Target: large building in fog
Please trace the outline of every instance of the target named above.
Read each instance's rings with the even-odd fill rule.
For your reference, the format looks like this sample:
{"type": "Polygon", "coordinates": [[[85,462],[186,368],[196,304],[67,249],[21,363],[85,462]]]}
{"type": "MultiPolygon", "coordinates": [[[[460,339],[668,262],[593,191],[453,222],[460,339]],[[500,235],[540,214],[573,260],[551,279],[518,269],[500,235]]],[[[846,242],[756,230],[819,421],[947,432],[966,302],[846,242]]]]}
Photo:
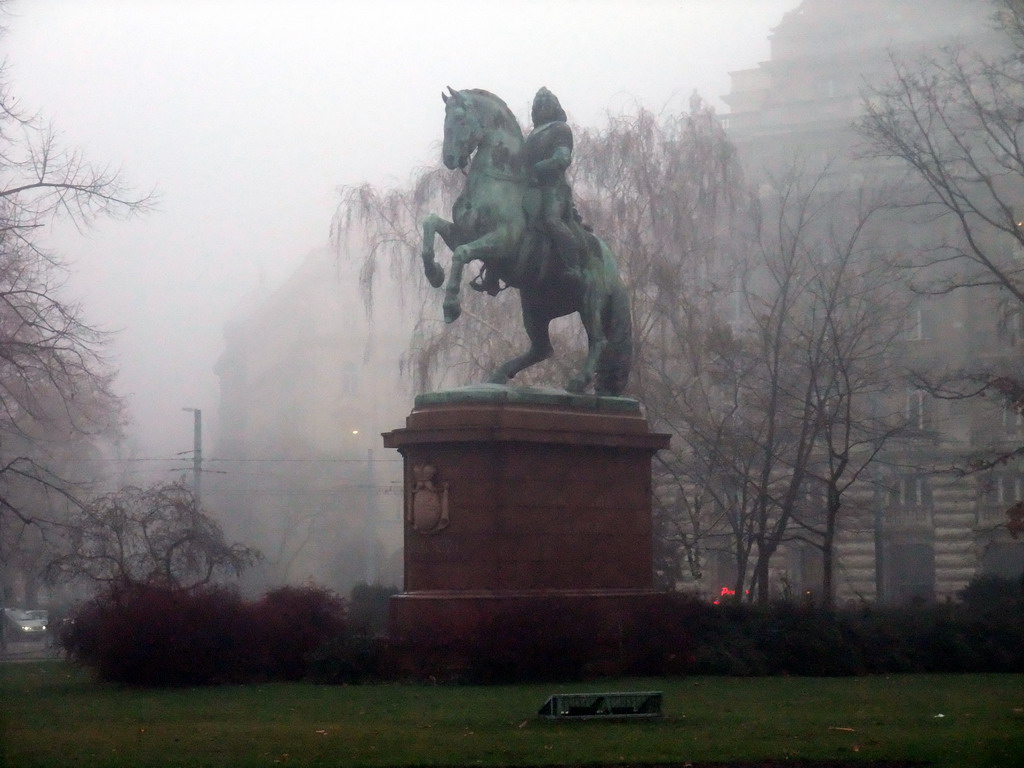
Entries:
{"type": "Polygon", "coordinates": [[[312,581],[344,592],[357,581],[400,583],[401,509],[401,458],[381,448],[380,433],[400,422],[409,401],[399,382],[399,358],[405,338],[386,312],[371,320],[364,309],[354,268],[325,251],[312,252],[281,287],[251,297],[226,326],[224,351],[215,369],[220,381],[219,431],[207,468],[210,472],[204,490],[208,506],[222,515],[232,536],[263,550],[262,578],[270,584],[312,581]]]}
{"type": "MultiPolygon", "coordinates": [[[[1022,467],[1009,465],[999,472],[961,478],[943,471],[974,450],[1012,446],[1024,441],[1023,417],[997,402],[937,400],[909,383],[888,397],[901,401],[919,436],[890,449],[870,478],[855,495],[838,542],[838,599],[952,599],[971,579],[986,572],[1016,578],[1024,569],[1024,543],[1012,540],[1005,528],[1005,510],[1024,493],[1022,467]]],[[[977,0],[803,0],[771,33],[771,58],[753,69],[733,72],[731,92],[724,98],[731,110],[722,120],[740,155],[747,175],[756,185],[766,171],[798,158],[812,168],[831,162],[832,171],[855,183],[904,172],[900,163],[857,160],[860,140],[853,127],[871,85],[884,82],[892,72],[891,54],[911,62],[943,45],[957,44],[992,53],[997,39],[990,27],[991,4],[977,0]]],[[[998,296],[978,289],[916,300],[896,351],[912,369],[969,367],[1007,355],[1020,355],[1020,322],[1008,322],[998,296]]],[[[804,549],[793,547],[779,556],[778,574],[798,588],[819,584],[819,562],[804,549]]],[[[909,223],[892,236],[893,247],[912,249],[944,224],[931,222],[928,234],[909,223]]],[[[728,583],[728,562],[719,562],[720,582],[728,583]]],[[[951,224],[946,234],[954,238],[959,231],[951,224]]]]}

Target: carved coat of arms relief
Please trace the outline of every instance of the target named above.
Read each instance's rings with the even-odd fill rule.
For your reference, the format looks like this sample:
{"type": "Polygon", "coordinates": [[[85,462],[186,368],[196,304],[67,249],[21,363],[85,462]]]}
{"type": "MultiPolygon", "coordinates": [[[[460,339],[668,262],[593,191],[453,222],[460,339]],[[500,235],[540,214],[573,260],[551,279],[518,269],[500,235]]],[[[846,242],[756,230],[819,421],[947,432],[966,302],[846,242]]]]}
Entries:
{"type": "Polygon", "coordinates": [[[407,522],[412,525],[413,529],[422,534],[436,534],[449,526],[448,492],[448,483],[439,480],[436,466],[429,464],[418,464],[413,467],[413,483],[407,507],[407,522]]]}

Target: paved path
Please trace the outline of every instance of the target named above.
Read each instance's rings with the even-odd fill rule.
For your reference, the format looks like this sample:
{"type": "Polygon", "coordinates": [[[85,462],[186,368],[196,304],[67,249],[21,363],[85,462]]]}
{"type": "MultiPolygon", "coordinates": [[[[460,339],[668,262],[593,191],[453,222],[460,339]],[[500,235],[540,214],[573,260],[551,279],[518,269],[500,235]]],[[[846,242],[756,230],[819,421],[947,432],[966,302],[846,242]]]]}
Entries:
{"type": "Polygon", "coordinates": [[[8,642],[5,652],[0,650],[0,662],[36,661],[58,659],[61,655],[59,649],[50,645],[47,641],[39,640],[20,642],[8,642]]]}

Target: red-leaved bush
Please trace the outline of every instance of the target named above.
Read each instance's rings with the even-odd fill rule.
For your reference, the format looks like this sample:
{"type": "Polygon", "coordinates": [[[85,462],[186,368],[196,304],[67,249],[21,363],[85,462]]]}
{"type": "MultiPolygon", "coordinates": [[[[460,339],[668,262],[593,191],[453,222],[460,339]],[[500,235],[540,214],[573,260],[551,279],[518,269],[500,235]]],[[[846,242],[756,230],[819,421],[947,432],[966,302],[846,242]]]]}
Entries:
{"type": "Polygon", "coordinates": [[[236,592],[222,588],[186,590],[163,586],[133,585],[113,589],[83,605],[61,632],[61,644],[72,658],[94,669],[102,680],[140,686],[180,686],[302,678],[310,653],[345,633],[345,602],[328,590],[312,587],[287,587],[272,591],[256,602],[245,602],[236,592]]]}
{"type": "Polygon", "coordinates": [[[312,586],[300,587],[285,586],[269,592],[249,607],[255,627],[253,653],[258,667],[263,674],[272,679],[297,680],[306,675],[308,656],[326,643],[341,636],[346,629],[346,601],[326,590],[312,586]]]}
{"type": "Polygon", "coordinates": [[[160,586],[132,585],[113,589],[82,606],[62,630],[61,641],[69,655],[95,670],[101,679],[128,684],[157,686],[206,684],[241,681],[246,677],[245,649],[252,631],[250,613],[236,592],[217,588],[189,591],[160,586]]]}

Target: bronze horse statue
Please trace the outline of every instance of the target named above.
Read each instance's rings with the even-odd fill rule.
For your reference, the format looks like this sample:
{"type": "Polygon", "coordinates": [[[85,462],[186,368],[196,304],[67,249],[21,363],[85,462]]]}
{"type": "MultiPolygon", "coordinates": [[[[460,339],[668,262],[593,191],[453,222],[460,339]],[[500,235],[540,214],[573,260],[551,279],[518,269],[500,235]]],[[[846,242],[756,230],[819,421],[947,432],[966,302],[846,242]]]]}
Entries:
{"type": "Polygon", "coordinates": [[[434,260],[435,235],[439,235],[453,252],[443,305],[445,322],[454,322],[461,313],[460,294],[464,266],[473,261],[481,261],[486,279],[472,286],[495,295],[500,284],[519,289],[524,326],[531,344],[526,352],[502,364],[489,378],[489,383],[505,384],[522,370],[553,355],[548,326],[553,319],[578,312],[588,337],[588,354],[582,367],[566,385],[568,392],[583,393],[592,383],[597,395],[620,395],[626,386],[632,360],[632,331],[629,299],[610,248],[575,219],[567,222],[584,257],[579,272],[566,269],[567,259],[551,258],[549,240],[536,225],[538,196],[529,184],[529,170],[524,158],[524,138],[519,123],[503,101],[487,91],[476,89],[456,91],[449,88],[449,94],[441,94],[445,104],[443,159],[446,168],[464,170],[468,164],[467,181],[452,210],[452,222],[431,213],[423,223],[422,258],[427,279],[436,288],[445,283],[444,269],[434,260]]]}

